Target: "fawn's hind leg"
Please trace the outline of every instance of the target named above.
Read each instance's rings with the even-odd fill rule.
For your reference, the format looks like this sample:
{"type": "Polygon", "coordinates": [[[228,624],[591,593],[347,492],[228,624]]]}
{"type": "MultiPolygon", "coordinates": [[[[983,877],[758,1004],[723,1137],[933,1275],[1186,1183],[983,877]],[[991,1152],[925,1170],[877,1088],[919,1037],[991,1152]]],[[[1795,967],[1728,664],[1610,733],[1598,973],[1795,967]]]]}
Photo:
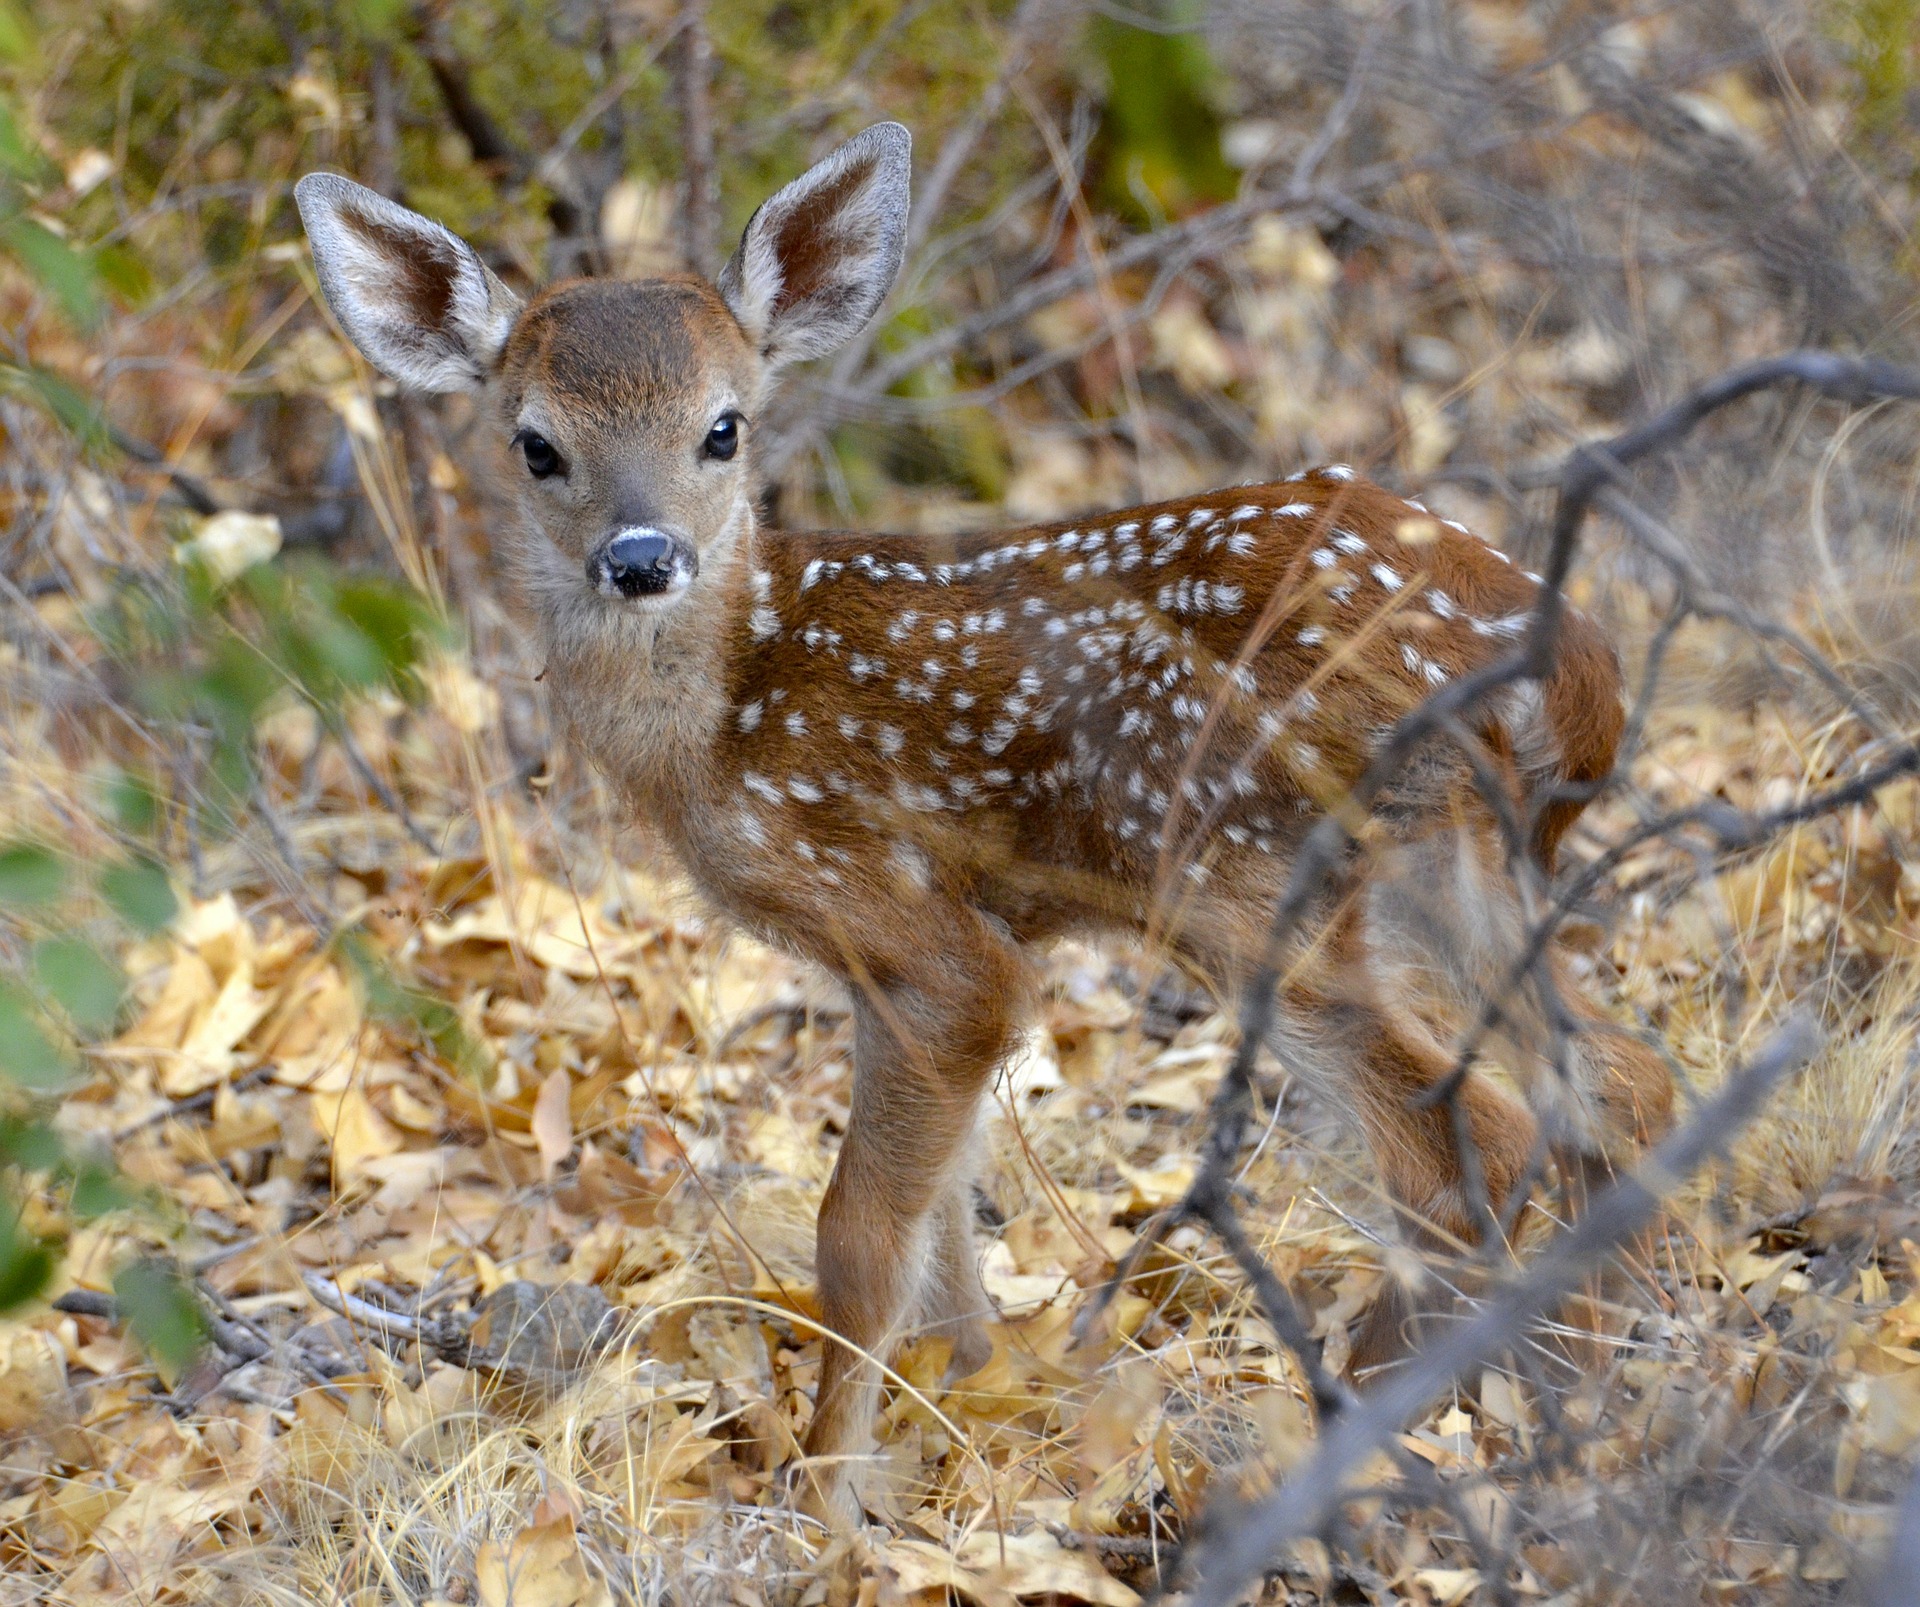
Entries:
{"type": "MultiPolygon", "coordinates": [[[[1463,1123],[1446,1102],[1428,1106],[1423,1100],[1453,1069],[1452,1059],[1413,1025],[1377,1015],[1358,1047],[1358,1115],[1396,1208],[1402,1233],[1414,1248],[1447,1258],[1481,1241],[1485,1221],[1499,1222],[1515,1189],[1523,1186],[1538,1129],[1527,1107],[1483,1076],[1470,1075],[1452,1097],[1463,1123]]],[[[1396,1358],[1417,1341],[1422,1320],[1452,1308],[1453,1292],[1435,1278],[1416,1291],[1389,1277],[1355,1338],[1349,1367],[1356,1375],[1396,1358]]]]}
{"type": "Polygon", "coordinates": [[[957,1381],[978,1371],[993,1354],[985,1323],[995,1310],[980,1277],[973,1218],[972,1179],[969,1169],[957,1170],[935,1211],[932,1262],[922,1304],[927,1332],[948,1337],[953,1345],[946,1378],[957,1381]]]}
{"type": "MultiPolygon", "coordinates": [[[[1452,1060],[1415,1017],[1375,1003],[1360,986],[1326,989],[1296,985],[1286,988],[1271,1043],[1289,1070],[1316,1083],[1357,1121],[1388,1192],[1401,1231],[1416,1248],[1445,1253],[1476,1242],[1487,1210],[1497,1218],[1526,1173],[1538,1129],[1526,1106],[1482,1075],[1469,1076],[1454,1097],[1466,1129],[1464,1144],[1456,1138],[1454,1110],[1425,1098],[1452,1070],[1452,1060]]],[[[1391,1281],[1382,1290],[1354,1345],[1352,1368],[1356,1371],[1379,1365],[1403,1352],[1423,1305],[1391,1281]]],[[[1444,1292],[1435,1290],[1431,1301],[1446,1304],[1444,1292]]]]}

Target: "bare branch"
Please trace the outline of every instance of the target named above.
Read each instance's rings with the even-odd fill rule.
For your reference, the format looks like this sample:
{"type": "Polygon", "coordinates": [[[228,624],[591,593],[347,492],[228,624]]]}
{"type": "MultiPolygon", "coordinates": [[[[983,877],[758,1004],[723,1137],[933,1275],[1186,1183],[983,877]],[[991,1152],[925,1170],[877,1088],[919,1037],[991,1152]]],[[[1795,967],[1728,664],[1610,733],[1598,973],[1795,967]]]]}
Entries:
{"type": "Polygon", "coordinates": [[[1908,1607],[1912,1600],[1916,1580],[1920,1582],[1920,1472],[1916,1472],[1909,1484],[1895,1516],[1893,1532],[1886,1559],[1867,1596],[1868,1607],[1908,1607]]]}
{"type": "Polygon", "coordinates": [[[1731,1140],[1759,1110],[1775,1086],[1814,1054],[1820,1038],[1809,1018],[1793,1016],[1746,1066],[1730,1076],[1722,1089],[1648,1156],[1642,1167],[1597,1198],[1581,1221],[1533,1263],[1526,1275],[1489,1301],[1477,1315],[1408,1363],[1324,1430],[1316,1454],[1273,1495],[1243,1508],[1208,1514],[1206,1539],[1188,1548],[1203,1564],[1191,1607],[1228,1607],[1243,1586],[1273,1561],[1288,1542],[1318,1533],[1332,1518],[1355,1471],[1445,1388],[1515,1343],[1527,1327],[1572,1291],[1618,1247],[1653,1219],[1662,1198],[1731,1140]]]}
{"type": "Polygon", "coordinates": [[[688,0],[681,11],[673,68],[681,131],[681,186],[680,227],[682,257],[692,270],[712,278],[720,266],[716,251],[718,227],[718,180],[711,106],[713,51],[707,24],[705,0],[688,0]]]}

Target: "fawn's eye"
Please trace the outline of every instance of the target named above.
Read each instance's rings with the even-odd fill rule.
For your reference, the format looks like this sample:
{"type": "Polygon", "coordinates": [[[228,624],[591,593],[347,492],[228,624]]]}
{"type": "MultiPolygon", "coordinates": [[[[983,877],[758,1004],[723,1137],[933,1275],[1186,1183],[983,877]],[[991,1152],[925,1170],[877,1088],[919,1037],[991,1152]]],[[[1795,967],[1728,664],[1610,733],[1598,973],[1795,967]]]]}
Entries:
{"type": "Polygon", "coordinates": [[[729,412],[720,417],[712,426],[705,440],[704,447],[707,456],[724,461],[732,458],[736,453],[739,441],[739,415],[729,412]]]}
{"type": "Polygon", "coordinates": [[[545,479],[561,471],[564,465],[556,449],[543,437],[531,431],[521,431],[515,438],[523,453],[530,473],[536,478],[545,479]]]}

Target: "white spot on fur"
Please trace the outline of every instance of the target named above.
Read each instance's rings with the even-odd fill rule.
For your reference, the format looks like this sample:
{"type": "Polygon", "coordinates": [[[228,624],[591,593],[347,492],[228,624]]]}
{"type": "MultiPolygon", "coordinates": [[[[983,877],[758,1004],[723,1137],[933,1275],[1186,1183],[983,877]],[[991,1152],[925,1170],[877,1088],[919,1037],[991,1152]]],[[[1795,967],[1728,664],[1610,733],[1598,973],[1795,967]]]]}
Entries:
{"type": "Polygon", "coordinates": [[[913,844],[896,841],[891,848],[889,858],[916,888],[923,892],[930,891],[932,884],[932,864],[926,853],[913,844]]]}
{"type": "Polygon", "coordinates": [[[894,782],[893,793],[894,799],[902,807],[915,812],[934,812],[947,807],[944,797],[938,789],[901,779],[894,782]]]}

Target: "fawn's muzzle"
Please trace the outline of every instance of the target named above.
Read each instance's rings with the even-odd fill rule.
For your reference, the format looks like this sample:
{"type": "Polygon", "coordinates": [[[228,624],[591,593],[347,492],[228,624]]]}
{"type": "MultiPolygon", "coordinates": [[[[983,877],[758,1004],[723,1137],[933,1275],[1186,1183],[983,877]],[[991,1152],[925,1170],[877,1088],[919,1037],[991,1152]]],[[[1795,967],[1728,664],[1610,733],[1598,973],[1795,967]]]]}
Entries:
{"type": "Polygon", "coordinates": [[[633,527],[620,531],[588,557],[586,568],[589,581],[602,595],[635,598],[663,595],[690,579],[695,568],[693,552],[687,545],[661,531],[647,527],[633,527]]]}

